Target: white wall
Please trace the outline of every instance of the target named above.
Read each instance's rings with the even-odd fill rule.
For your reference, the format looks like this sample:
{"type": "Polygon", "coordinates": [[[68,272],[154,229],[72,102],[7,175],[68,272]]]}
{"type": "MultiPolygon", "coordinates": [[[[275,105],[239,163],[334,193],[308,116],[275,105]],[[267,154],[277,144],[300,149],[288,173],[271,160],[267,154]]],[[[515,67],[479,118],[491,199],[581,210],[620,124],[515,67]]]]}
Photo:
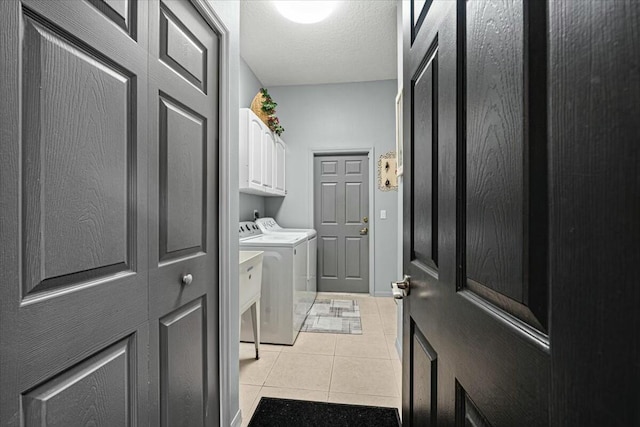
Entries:
{"type": "MultiPolygon", "coordinates": [[[[253,99],[263,85],[242,57],[240,57],[239,94],[239,108],[249,108],[253,99]]],[[[254,195],[241,193],[239,196],[239,221],[251,221],[254,219],[253,214],[253,210],[258,210],[261,216],[265,216],[265,197],[254,195]]]]}
{"type": "MultiPolygon", "coordinates": [[[[220,341],[220,380],[221,412],[220,426],[239,425],[239,330],[238,259],[237,219],[238,215],[238,179],[237,168],[238,160],[239,114],[238,95],[240,15],[239,2],[232,2],[221,0],[207,0],[229,33],[227,45],[222,48],[228,50],[228,62],[222,72],[228,79],[228,98],[223,100],[223,111],[226,110],[227,120],[220,123],[222,129],[226,129],[229,141],[222,141],[220,155],[221,165],[221,183],[220,194],[222,202],[220,208],[221,232],[220,239],[228,244],[228,251],[221,251],[221,268],[226,266],[229,270],[226,275],[221,275],[221,282],[217,285],[220,290],[220,317],[229,321],[221,320],[220,341]]],[[[224,93],[223,87],[220,93],[224,93]]]]}
{"type": "MultiPolygon", "coordinates": [[[[282,136],[287,145],[286,182],[288,194],[283,198],[267,198],[265,204],[267,216],[273,216],[282,225],[291,227],[313,228],[309,184],[314,176],[309,167],[313,150],[345,148],[375,148],[374,168],[380,155],[395,150],[395,98],[397,91],[397,80],[380,81],[337,84],[270,87],[269,91],[278,104],[277,114],[286,131],[282,136]]],[[[391,295],[389,282],[395,279],[397,270],[398,212],[396,191],[385,192],[375,189],[373,201],[375,217],[369,221],[374,232],[374,249],[375,253],[374,274],[374,295],[391,295]],[[380,210],[387,210],[387,220],[380,219],[380,210]]]]}
{"type": "Polygon", "coordinates": [[[261,82],[243,58],[240,56],[239,65],[240,74],[239,75],[239,102],[240,108],[249,108],[254,97],[263,86],[261,82]]]}
{"type": "Polygon", "coordinates": [[[265,197],[249,194],[239,193],[239,221],[254,221],[253,212],[255,210],[259,211],[260,217],[266,216],[265,211],[265,197]]]}

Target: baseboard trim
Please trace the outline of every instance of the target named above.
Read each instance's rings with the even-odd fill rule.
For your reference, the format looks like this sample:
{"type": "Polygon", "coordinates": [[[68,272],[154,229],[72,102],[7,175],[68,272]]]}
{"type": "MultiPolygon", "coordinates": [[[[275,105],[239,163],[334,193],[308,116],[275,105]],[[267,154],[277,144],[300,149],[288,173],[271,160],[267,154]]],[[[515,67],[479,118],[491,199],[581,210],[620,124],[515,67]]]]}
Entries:
{"type": "Polygon", "coordinates": [[[378,297],[393,297],[393,295],[391,291],[374,291],[373,296],[378,297]]]}
{"type": "Polygon", "coordinates": [[[242,414],[240,408],[229,425],[231,426],[229,427],[240,427],[242,422],[242,414]]]}

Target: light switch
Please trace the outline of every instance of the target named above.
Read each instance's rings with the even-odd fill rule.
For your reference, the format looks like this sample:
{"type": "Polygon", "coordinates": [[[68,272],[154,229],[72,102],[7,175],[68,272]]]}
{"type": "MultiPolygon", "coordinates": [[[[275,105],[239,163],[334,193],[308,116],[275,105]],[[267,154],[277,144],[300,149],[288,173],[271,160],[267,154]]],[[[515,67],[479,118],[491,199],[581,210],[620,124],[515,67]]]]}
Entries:
{"type": "Polygon", "coordinates": [[[381,210],[380,213],[380,217],[381,219],[385,219],[387,218],[387,214],[386,210],[381,210]]]}

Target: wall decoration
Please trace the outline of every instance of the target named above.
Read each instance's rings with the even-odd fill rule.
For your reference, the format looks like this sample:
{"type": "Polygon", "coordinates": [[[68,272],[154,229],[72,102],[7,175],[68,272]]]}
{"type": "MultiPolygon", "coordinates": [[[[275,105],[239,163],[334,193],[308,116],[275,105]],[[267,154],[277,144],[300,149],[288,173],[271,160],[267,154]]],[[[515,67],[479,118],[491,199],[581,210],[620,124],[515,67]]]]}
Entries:
{"type": "Polygon", "coordinates": [[[396,154],[397,166],[396,175],[399,176],[403,175],[403,89],[401,88],[398,93],[396,97],[396,154]]]}
{"type": "Polygon", "coordinates": [[[276,133],[279,137],[284,132],[284,128],[282,127],[276,114],[275,108],[277,104],[271,97],[266,88],[261,88],[254,98],[251,104],[251,110],[268,126],[271,131],[276,133]]]}
{"type": "Polygon", "coordinates": [[[378,188],[382,191],[389,191],[393,190],[397,191],[398,187],[396,171],[397,164],[396,163],[396,154],[393,150],[380,156],[378,163],[378,188]]]}

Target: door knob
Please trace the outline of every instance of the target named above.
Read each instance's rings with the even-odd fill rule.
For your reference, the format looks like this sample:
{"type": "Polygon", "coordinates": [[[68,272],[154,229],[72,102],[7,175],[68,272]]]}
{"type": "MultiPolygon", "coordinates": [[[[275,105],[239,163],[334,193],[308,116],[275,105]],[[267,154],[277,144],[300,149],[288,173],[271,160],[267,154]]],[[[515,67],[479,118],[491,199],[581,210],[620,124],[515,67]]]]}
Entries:
{"type": "Polygon", "coordinates": [[[405,275],[402,281],[391,282],[391,286],[393,295],[395,299],[401,299],[409,295],[410,287],[410,276],[405,275]]]}
{"type": "Polygon", "coordinates": [[[363,218],[363,222],[365,223],[368,223],[369,218],[366,216],[363,218]]]}
{"type": "Polygon", "coordinates": [[[368,227],[365,227],[360,230],[360,235],[367,235],[368,233],[368,227]]]}
{"type": "Polygon", "coordinates": [[[187,274],[182,277],[182,284],[186,286],[191,284],[193,279],[193,277],[191,274],[187,274]]]}

